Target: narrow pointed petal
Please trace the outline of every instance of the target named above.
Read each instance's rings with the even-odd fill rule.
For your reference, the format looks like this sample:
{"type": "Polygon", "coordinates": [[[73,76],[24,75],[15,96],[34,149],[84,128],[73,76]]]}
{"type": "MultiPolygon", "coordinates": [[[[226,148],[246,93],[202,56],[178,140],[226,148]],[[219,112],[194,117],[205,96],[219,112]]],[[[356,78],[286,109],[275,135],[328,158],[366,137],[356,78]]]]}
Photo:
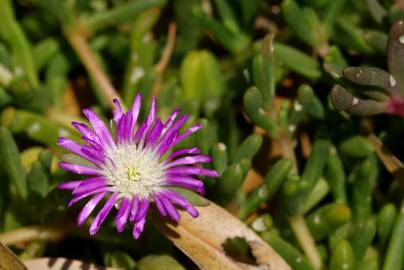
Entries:
{"type": "Polygon", "coordinates": [[[94,132],[93,130],[83,123],[75,122],[70,123],[82,134],[84,138],[86,138],[90,141],[99,145],[100,145],[100,141],[98,137],[94,132]]]}
{"type": "Polygon", "coordinates": [[[175,109],[170,115],[165,124],[164,125],[163,132],[162,130],[162,135],[164,135],[170,128],[174,122],[174,121],[180,112],[180,109],[175,109]]]}
{"type": "Polygon", "coordinates": [[[77,181],[73,181],[63,182],[59,184],[58,183],[58,188],[64,190],[73,190],[79,186],[82,181],[83,180],[79,180],[77,181]]]}
{"type": "Polygon", "coordinates": [[[118,124],[117,131],[117,140],[118,144],[121,144],[125,142],[129,142],[131,137],[130,125],[131,126],[133,121],[133,117],[131,113],[125,113],[121,118],[118,124]]]}
{"type": "Polygon", "coordinates": [[[131,205],[130,217],[130,221],[134,221],[138,211],[139,207],[139,200],[138,196],[135,195],[132,200],[131,205]]]}
{"type": "Polygon", "coordinates": [[[219,176],[219,175],[215,170],[202,168],[198,167],[185,166],[183,167],[177,167],[171,168],[167,170],[167,174],[182,175],[195,175],[212,177],[214,178],[219,176]]]}
{"type": "Polygon", "coordinates": [[[105,196],[107,193],[103,192],[105,193],[100,193],[95,196],[89,201],[87,203],[83,208],[79,214],[77,218],[77,223],[80,227],[85,222],[95,208],[98,204],[105,196]]]}
{"type": "Polygon", "coordinates": [[[72,193],[73,194],[78,196],[80,195],[88,192],[95,189],[102,187],[107,187],[107,182],[104,178],[100,177],[93,177],[95,178],[90,178],[82,181],[78,186],[77,189],[76,187],[72,193]]]}
{"type": "Polygon", "coordinates": [[[196,147],[192,148],[186,148],[175,151],[168,156],[167,160],[171,160],[176,157],[182,155],[186,154],[191,155],[196,154],[200,154],[200,149],[196,147]]]}
{"type": "Polygon", "coordinates": [[[178,137],[177,138],[173,144],[174,145],[175,145],[189,136],[197,131],[203,127],[201,124],[197,124],[199,125],[196,125],[192,127],[187,130],[182,134],[178,137]]]}
{"type": "Polygon", "coordinates": [[[176,222],[177,222],[180,220],[180,216],[177,210],[167,198],[162,194],[160,195],[160,199],[169,217],[176,222]]]}
{"type": "Polygon", "coordinates": [[[140,142],[141,139],[146,130],[147,126],[146,123],[142,123],[137,130],[135,135],[134,137],[134,141],[136,142],[140,142]]]}
{"type": "Polygon", "coordinates": [[[144,227],[146,220],[144,216],[143,218],[139,220],[139,221],[134,224],[133,231],[133,235],[134,239],[138,239],[143,231],[144,229],[144,227]]]}
{"type": "Polygon", "coordinates": [[[108,192],[109,190],[109,188],[105,187],[100,187],[95,189],[79,195],[74,195],[72,200],[69,201],[68,206],[69,207],[70,207],[77,202],[91,195],[97,194],[103,192],[108,192]]]}
{"type": "Polygon", "coordinates": [[[190,202],[185,198],[179,194],[175,192],[169,190],[165,190],[164,193],[164,194],[167,198],[167,199],[176,204],[182,208],[186,211],[193,217],[195,218],[199,216],[199,214],[198,212],[190,202]]]}
{"type": "Polygon", "coordinates": [[[164,142],[160,143],[159,144],[158,149],[158,153],[160,157],[164,155],[169,149],[171,149],[172,144],[177,136],[178,136],[178,132],[177,131],[172,133],[171,134],[164,142]]]}
{"type": "Polygon", "coordinates": [[[166,216],[167,214],[167,213],[164,207],[162,202],[159,197],[159,194],[154,193],[153,196],[152,194],[154,200],[154,204],[155,204],[161,216],[166,216]]]}
{"type": "Polygon", "coordinates": [[[172,125],[164,134],[161,138],[159,145],[160,145],[164,144],[166,140],[167,140],[171,137],[173,133],[177,133],[178,131],[186,121],[188,119],[188,115],[187,114],[183,114],[176,122],[175,121],[172,125]]]}
{"type": "Polygon", "coordinates": [[[102,224],[105,220],[112,208],[113,208],[116,201],[117,193],[112,194],[110,197],[107,201],[103,207],[99,212],[91,224],[89,231],[90,235],[93,235],[97,233],[100,228],[102,224]]]}
{"type": "Polygon", "coordinates": [[[134,222],[137,222],[146,216],[147,211],[149,207],[150,202],[148,198],[144,198],[146,199],[140,200],[140,201],[138,210],[134,219],[134,222]]]}
{"type": "Polygon", "coordinates": [[[188,165],[192,164],[201,163],[211,162],[211,157],[210,157],[206,155],[197,155],[193,156],[189,156],[177,159],[167,164],[166,167],[169,168],[180,165],[188,165]]]}
{"type": "Polygon", "coordinates": [[[203,182],[194,178],[187,176],[179,176],[175,175],[177,176],[168,176],[168,178],[165,183],[166,185],[171,186],[178,186],[182,187],[196,191],[201,194],[204,194],[204,186],[203,182]]]}
{"type": "Polygon", "coordinates": [[[100,173],[99,169],[98,169],[94,167],[90,167],[82,165],[75,164],[64,162],[60,162],[59,164],[60,168],[78,174],[97,175],[101,174],[100,173]]]}
{"type": "Polygon", "coordinates": [[[94,153],[89,149],[87,149],[85,145],[81,145],[74,141],[67,138],[59,138],[57,142],[58,145],[63,148],[75,154],[80,156],[97,165],[101,163],[102,161],[101,157],[95,153],[94,153]]]}
{"type": "Polygon", "coordinates": [[[92,110],[88,109],[83,109],[83,113],[89,121],[93,127],[95,132],[98,136],[102,145],[105,147],[107,146],[110,147],[114,147],[115,143],[113,139],[109,130],[105,124],[92,110]]]}
{"type": "Polygon", "coordinates": [[[159,118],[157,118],[154,126],[151,130],[148,136],[147,135],[146,145],[151,145],[155,144],[158,140],[162,131],[163,127],[164,127],[163,124],[159,118]]]}
{"type": "Polygon", "coordinates": [[[115,123],[118,124],[118,123],[120,119],[123,114],[123,112],[120,102],[116,97],[115,99],[114,97],[113,102],[115,105],[115,110],[113,111],[113,115],[115,123]]]}
{"type": "Polygon", "coordinates": [[[131,208],[131,202],[129,199],[125,198],[123,198],[121,202],[119,210],[117,215],[115,219],[116,227],[116,228],[118,232],[122,232],[123,231],[128,220],[131,208]]]}
{"type": "Polygon", "coordinates": [[[157,107],[156,109],[157,104],[156,97],[153,97],[152,104],[151,102],[150,110],[146,119],[147,128],[150,129],[155,120],[156,116],[157,107]]]}

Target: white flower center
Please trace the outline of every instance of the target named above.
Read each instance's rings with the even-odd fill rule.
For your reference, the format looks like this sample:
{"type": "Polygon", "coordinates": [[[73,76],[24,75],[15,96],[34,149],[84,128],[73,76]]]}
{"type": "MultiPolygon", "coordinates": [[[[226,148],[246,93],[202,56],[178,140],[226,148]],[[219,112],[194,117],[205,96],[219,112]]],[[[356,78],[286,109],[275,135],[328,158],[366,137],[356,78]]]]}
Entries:
{"type": "Polygon", "coordinates": [[[137,195],[141,198],[146,198],[151,193],[159,191],[161,188],[161,184],[164,180],[164,162],[160,162],[157,154],[151,148],[141,148],[134,144],[123,144],[118,146],[115,148],[106,150],[105,155],[107,159],[105,164],[102,168],[102,173],[108,180],[114,191],[119,193],[121,197],[131,198],[135,195],[137,195]]]}

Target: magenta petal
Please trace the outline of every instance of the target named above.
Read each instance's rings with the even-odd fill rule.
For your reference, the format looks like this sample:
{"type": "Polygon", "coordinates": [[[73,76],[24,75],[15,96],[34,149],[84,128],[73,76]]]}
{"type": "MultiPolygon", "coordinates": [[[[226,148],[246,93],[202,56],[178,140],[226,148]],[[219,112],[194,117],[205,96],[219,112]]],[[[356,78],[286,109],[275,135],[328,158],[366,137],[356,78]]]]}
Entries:
{"type": "Polygon", "coordinates": [[[168,169],[166,173],[168,174],[187,175],[195,175],[213,177],[217,177],[219,176],[217,172],[215,170],[202,168],[198,167],[185,166],[183,167],[176,167],[168,169]]]}
{"type": "Polygon", "coordinates": [[[200,149],[196,147],[192,148],[186,148],[175,151],[168,156],[167,160],[171,160],[176,157],[182,155],[186,154],[191,155],[196,154],[200,154],[200,149]]]}
{"type": "Polygon", "coordinates": [[[135,135],[134,137],[134,141],[136,142],[140,142],[141,139],[143,135],[143,132],[144,134],[147,127],[146,123],[142,123],[137,130],[135,135]]]}
{"type": "Polygon", "coordinates": [[[83,165],[74,164],[65,162],[60,162],[59,164],[60,168],[78,174],[98,175],[100,174],[100,172],[97,168],[85,166],[83,165]]]}
{"type": "Polygon", "coordinates": [[[162,136],[160,143],[162,143],[174,132],[178,131],[186,121],[188,119],[188,115],[187,114],[183,114],[176,122],[175,121],[172,125],[166,132],[165,130],[164,136],[162,136]]]}
{"type": "Polygon", "coordinates": [[[160,199],[164,207],[170,218],[177,222],[180,220],[180,216],[177,210],[167,198],[162,194],[160,195],[160,199]]]}
{"type": "Polygon", "coordinates": [[[107,216],[111,210],[113,208],[116,201],[117,193],[112,194],[110,197],[107,201],[103,207],[99,212],[91,224],[89,231],[90,235],[93,235],[97,233],[97,232],[100,228],[102,224],[105,220],[107,216]]]}
{"type": "Polygon", "coordinates": [[[63,182],[59,184],[58,183],[58,188],[64,190],[73,190],[79,186],[82,181],[83,180],[79,180],[77,181],[73,181],[63,182]]]}
{"type": "Polygon", "coordinates": [[[88,127],[88,126],[83,123],[75,122],[70,123],[82,134],[84,138],[88,139],[89,141],[94,143],[100,145],[100,142],[98,136],[94,133],[95,132],[88,127]]]}
{"type": "Polygon", "coordinates": [[[140,200],[140,201],[138,210],[134,219],[134,222],[137,222],[146,216],[146,215],[150,202],[148,198],[144,198],[146,199],[140,200]]]}
{"type": "Polygon", "coordinates": [[[131,134],[132,136],[130,129],[131,126],[133,121],[133,117],[131,113],[127,113],[123,115],[120,120],[117,127],[117,140],[119,144],[126,142],[130,142],[129,141],[131,138],[131,134]]]}
{"type": "Polygon", "coordinates": [[[83,146],[82,147],[82,151],[83,155],[86,155],[88,160],[92,161],[94,164],[99,165],[104,163],[105,159],[104,153],[102,149],[103,148],[92,146],[94,145],[90,146],[85,145],[83,146]]]}
{"type": "Polygon", "coordinates": [[[142,136],[142,139],[140,140],[144,141],[151,127],[155,120],[156,116],[156,97],[153,97],[152,104],[151,102],[150,110],[145,122],[146,122],[146,127],[145,131],[142,136]]]}
{"type": "Polygon", "coordinates": [[[139,207],[139,199],[137,195],[135,195],[132,200],[131,205],[130,217],[130,221],[134,221],[138,211],[139,207]]]}
{"type": "Polygon", "coordinates": [[[95,132],[98,136],[102,145],[105,147],[106,146],[111,147],[115,146],[115,143],[113,139],[109,130],[105,124],[92,110],[88,109],[83,109],[83,113],[89,121],[93,127],[95,132]]]}
{"type": "Polygon", "coordinates": [[[140,94],[138,92],[135,97],[131,110],[128,112],[130,112],[132,116],[131,118],[132,120],[128,128],[129,139],[132,140],[133,140],[134,136],[134,132],[135,128],[138,118],[140,112],[141,104],[141,100],[142,98],[140,94]]]}
{"type": "Polygon", "coordinates": [[[68,206],[69,207],[70,207],[75,203],[91,195],[96,194],[102,192],[106,192],[110,190],[106,187],[100,187],[93,190],[86,192],[88,193],[83,193],[79,195],[74,195],[72,200],[69,201],[68,206]]]}
{"type": "Polygon", "coordinates": [[[187,130],[182,134],[178,137],[177,138],[173,144],[174,145],[181,141],[190,135],[194,133],[203,127],[201,124],[197,124],[199,125],[196,125],[192,127],[187,130]]]}
{"type": "Polygon", "coordinates": [[[165,190],[164,193],[165,196],[172,202],[178,205],[186,211],[193,217],[195,218],[199,216],[199,214],[198,212],[190,202],[185,198],[179,194],[175,192],[169,190],[165,190]]]}
{"type": "Polygon", "coordinates": [[[143,217],[143,218],[139,220],[139,221],[134,224],[133,233],[133,235],[134,239],[138,239],[142,232],[143,232],[145,223],[146,221],[145,217],[143,217]]]}
{"type": "Polygon", "coordinates": [[[123,231],[128,220],[131,208],[131,201],[127,198],[123,198],[121,202],[120,207],[118,211],[118,213],[115,219],[116,227],[118,232],[122,232],[123,231]]]}
{"type": "Polygon", "coordinates": [[[123,113],[122,108],[120,102],[116,97],[115,99],[114,97],[113,102],[115,105],[115,110],[113,111],[113,115],[115,123],[118,124],[119,121],[123,113]]]}
{"type": "Polygon", "coordinates": [[[211,162],[211,157],[206,155],[196,155],[194,156],[189,156],[177,159],[167,164],[166,167],[169,168],[179,165],[187,165],[191,164],[202,163],[211,162]]]}
{"type": "Polygon", "coordinates": [[[163,135],[169,130],[173,123],[176,118],[180,112],[180,109],[175,109],[171,114],[168,119],[164,125],[163,132],[162,130],[162,135],[163,135]]]}
{"type": "Polygon", "coordinates": [[[104,193],[100,193],[95,196],[89,201],[87,203],[83,208],[79,214],[77,218],[77,224],[80,226],[84,223],[95,208],[97,205],[104,197],[107,193],[105,191],[104,193]]]}
{"type": "Polygon", "coordinates": [[[91,162],[98,165],[103,161],[99,158],[101,157],[95,153],[93,153],[89,147],[84,145],[81,145],[74,141],[66,138],[59,138],[57,142],[58,145],[63,148],[90,161],[91,162]]]}
{"type": "Polygon", "coordinates": [[[101,187],[105,187],[107,186],[107,182],[104,178],[100,177],[96,177],[92,178],[88,178],[88,179],[82,181],[78,187],[71,193],[78,196],[80,196],[79,195],[90,191],[101,187]]]}
{"type": "Polygon", "coordinates": [[[146,141],[146,145],[151,145],[155,144],[158,140],[162,131],[163,127],[164,127],[163,124],[159,118],[157,118],[154,126],[151,130],[148,136],[146,141]]]}
{"type": "Polygon", "coordinates": [[[203,182],[194,178],[187,176],[168,175],[168,178],[165,183],[169,186],[178,186],[197,191],[199,193],[203,195],[204,193],[204,186],[203,182]]]}
{"type": "Polygon", "coordinates": [[[162,202],[159,197],[159,194],[154,193],[153,196],[154,202],[161,216],[166,216],[167,214],[166,210],[165,209],[162,202]]]}
{"type": "Polygon", "coordinates": [[[178,136],[178,131],[171,133],[171,135],[163,142],[159,144],[160,146],[158,148],[158,153],[160,157],[162,156],[171,148],[172,144],[177,136],[178,136]]]}

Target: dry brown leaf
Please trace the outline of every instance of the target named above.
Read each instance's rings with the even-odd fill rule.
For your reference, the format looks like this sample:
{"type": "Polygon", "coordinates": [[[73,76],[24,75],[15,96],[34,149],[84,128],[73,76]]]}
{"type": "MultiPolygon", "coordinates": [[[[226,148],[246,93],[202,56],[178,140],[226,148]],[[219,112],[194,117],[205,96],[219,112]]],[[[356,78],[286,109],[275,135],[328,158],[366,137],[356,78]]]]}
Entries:
{"type": "Polygon", "coordinates": [[[404,166],[402,162],[387,149],[384,147],[383,143],[378,137],[373,134],[369,136],[368,137],[369,142],[373,145],[379,158],[390,173],[395,173],[404,168],[404,166]]]}
{"type": "Polygon", "coordinates": [[[90,270],[120,270],[116,268],[107,268],[83,262],[83,261],[67,259],[68,258],[41,258],[37,259],[31,260],[24,262],[28,270],[84,270],[82,269],[90,270]]]}
{"type": "Polygon", "coordinates": [[[291,269],[285,261],[269,246],[258,236],[241,221],[214,203],[210,203],[207,207],[197,207],[200,215],[196,220],[183,211],[181,211],[181,221],[177,224],[156,217],[154,220],[158,228],[180,249],[198,265],[202,269],[210,270],[214,269],[249,270],[257,269],[268,270],[287,270],[291,269]],[[245,239],[250,246],[252,253],[256,259],[256,264],[252,265],[239,262],[228,256],[223,249],[222,245],[228,238],[240,237],[245,239]]]}
{"type": "Polygon", "coordinates": [[[24,265],[18,258],[15,254],[4,245],[0,242],[0,270],[26,270],[26,268],[24,265]]]}

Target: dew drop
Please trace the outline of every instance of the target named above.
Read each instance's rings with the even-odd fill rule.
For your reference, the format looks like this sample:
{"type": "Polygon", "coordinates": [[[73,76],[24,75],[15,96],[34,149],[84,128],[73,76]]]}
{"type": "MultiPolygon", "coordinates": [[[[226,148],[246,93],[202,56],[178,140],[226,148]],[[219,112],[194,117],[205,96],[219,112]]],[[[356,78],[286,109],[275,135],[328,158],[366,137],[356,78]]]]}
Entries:
{"type": "Polygon", "coordinates": [[[145,72],[143,68],[141,67],[136,67],[132,72],[131,77],[130,75],[130,80],[132,83],[136,83],[137,81],[145,75],[145,72]]]}
{"type": "Polygon", "coordinates": [[[392,75],[390,75],[389,78],[389,82],[391,87],[394,87],[396,85],[396,81],[392,75]]]}
{"type": "Polygon", "coordinates": [[[220,142],[219,144],[218,142],[218,149],[222,151],[226,150],[226,145],[225,144],[220,142]]]}
{"type": "Polygon", "coordinates": [[[303,107],[300,103],[296,101],[294,104],[294,108],[296,112],[297,110],[297,112],[302,110],[303,108],[303,107]]]}

